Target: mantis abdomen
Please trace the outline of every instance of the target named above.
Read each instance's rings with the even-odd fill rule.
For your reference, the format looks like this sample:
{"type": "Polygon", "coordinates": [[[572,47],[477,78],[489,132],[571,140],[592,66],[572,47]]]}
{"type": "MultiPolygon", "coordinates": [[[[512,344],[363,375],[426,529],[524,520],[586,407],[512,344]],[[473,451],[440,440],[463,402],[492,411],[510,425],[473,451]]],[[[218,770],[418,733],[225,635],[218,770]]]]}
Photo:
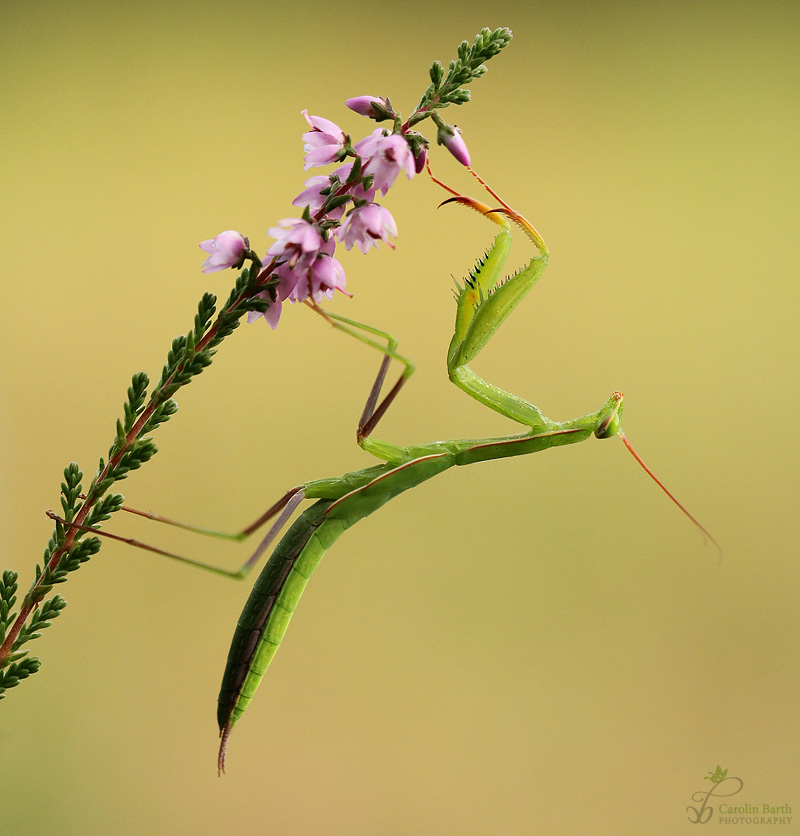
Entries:
{"type": "Polygon", "coordinates": [[[281,641],[307,580],[325,552],[344,529],[339,521],[326,521],[324,513],[331,504],[331,500],[320,500],[300,516],[283,537],[259,576],[248,598],[237,624],[229,652],[218,701],[218,721],[221,729],[229,723],[234,724],[248,704],[281,641]]]}
{"type": "MultiPolygon", "coordinates": [[[[376,473],[375,467],[348,476],[338,498],[319,500],[299,517],[283,537],[256,581],[238,621],[230,649],[218,701],[218,722],[224,739],[250,702],[282,639],[308,580],[324,554],[347,528],[379,508],[396,495],[456,464],[456,453],[448,450],[424,456],[396,465],[387,464],[376,473]]],[[[305,490],[313,495],[313,484],[305,490]]]]}

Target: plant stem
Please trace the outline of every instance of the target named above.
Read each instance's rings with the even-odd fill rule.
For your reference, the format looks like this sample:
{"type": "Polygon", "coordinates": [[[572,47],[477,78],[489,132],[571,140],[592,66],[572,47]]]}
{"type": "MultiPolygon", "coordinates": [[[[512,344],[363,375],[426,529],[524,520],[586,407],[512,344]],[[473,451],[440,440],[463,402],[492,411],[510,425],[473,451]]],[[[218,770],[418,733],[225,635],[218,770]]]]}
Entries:
{"type": "MultiPolygon", "coordinates": [[[[25,595],[19,613],[0,648],[0,663],[10,655],[17,637],[28,618],[40,603],[35,594],[46,573],[45,568],[54,571],[64,553],[72,547],[78,531],[76,526],[68,531],[63,544],[55,550],[43,570],[25,595]]],[[[133,442],[137,440],[156,407],[160,404],[159,396],[164,387],[168,386],[175,377],[186,365],[186,360],[173,371],[172,375],[152,392],[149,402],[125,438],[125,444],[106,464],[102,471],[93,480],[92,485],[105,479],[110,470],[115,467],[133,442]]],[[[242,293],[229,308],[219,313],[214,323],[195,347],[193,357],[203,350],[216,335],[221,320],[239,305],[250,294],[242,293]]],[[[101,497],[92,494],[90,485],[87,497],[73,521],[77,525],[83,524],[95,502],[101,497]]]]}

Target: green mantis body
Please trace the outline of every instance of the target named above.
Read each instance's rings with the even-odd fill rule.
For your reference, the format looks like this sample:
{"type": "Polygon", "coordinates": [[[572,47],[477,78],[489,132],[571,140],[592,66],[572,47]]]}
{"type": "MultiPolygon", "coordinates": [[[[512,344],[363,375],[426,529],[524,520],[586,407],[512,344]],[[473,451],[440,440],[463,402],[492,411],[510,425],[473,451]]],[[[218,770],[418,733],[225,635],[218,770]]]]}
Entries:
{"type": "Polygon", "coordinates": [[[533,405],[482,380],[467,366],[539,278],[547,265],[547,250],[536,232],[525,219],[508,209],[493,211],[476,201],[459,196],[453,199],[477,210],[501,227],[494,243],[458,293],[455,331],[448,353],[448,372],[453,382],[482,403],[530,428],[524,434],[500,438],[444,441],[406,448],[369,438],[369,433],[407,377],[405,373],[377,410],[375,406],[391,356],[397,358],[392,339],[358,428],[359,445],[386,463],[331,479],[309,482],[288,493],[274,510],[306,498],[319,500],[298,518],[281,540],[257,580],[241,614],[230,649],[218,702],[218,720],[222,738],[218,766],[223,771],[228,735],[251,700],[280,643],[308,579],[322,557],[343,532],[393,498],[452,467],[541,451],[548,448],[583,441],[594,435],[605,439],[618,433],[623,396],[616,391],[599,411],[562,424],[549,420],[533,405]],[[525,268],[503,283],[497,283],[511,244],[511,227],[505,215],[517,223],[540,250],[525,268]]]}
{"type": "Polygon", "coordinates": [[[486,460],[530,453],[587,439],[602,420],[602,412],[584,419],[586,426],[559,429],[511,438],[440,442],[421,447],[405,448],[397,462],[348,474],[338,479],[309,483],[301,489],[304,498],[322,497],[299,517],[279,543],[256,582],[239,619],[230,650],[218,702],[218,721],[225,736],[246,708],[278,647],[307,582],[323,555],[350,526],[372,513],[394,497],[452,467],[486,460]]]}

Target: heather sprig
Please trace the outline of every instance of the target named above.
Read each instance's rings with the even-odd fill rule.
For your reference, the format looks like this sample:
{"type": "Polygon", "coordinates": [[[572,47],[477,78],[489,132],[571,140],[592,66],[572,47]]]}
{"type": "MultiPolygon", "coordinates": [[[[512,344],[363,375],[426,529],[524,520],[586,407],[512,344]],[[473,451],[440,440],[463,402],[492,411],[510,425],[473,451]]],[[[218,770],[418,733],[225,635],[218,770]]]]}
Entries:
{"type": "MultiPolygon", "coordinates": [[[[273,329],[279,324],[284,300],[292,303],[310,300],[315,305],[339,291],[346,292],[345,270],[334,255],[335,243],[343,243],[348,250],[356,246],[364,253],[382,241],[391,247],[389,236],[397,237],[397,226],[389,210],[374,201],[379,192],[384,197],[402,172],[410,180],[423,169],[430,140],[411,128],[430,116],[437,128],[437,139],[462,165],[470,166],[470,155],[459,128],[446,124],[436,110],[469,101],[470,92],[462,87],[486,73],[485,63],[511,41],[510,29],[482,29],[471,46],[466,40],[459,47],[457,60],[451,61],[446,75],[441,62],[434,62],[429,72],[432,83],[405,124],[386,97],[360,96],[346,100],[350,110],[378,122],[392,121],[393,129],[379,128],[354,144],[350,136],[331,120],[301,111],[310,129],[304,133],[304,169],[339,164],[330,175],[316,175],[303,182],[306,187],[292,202],[303,209],[301,218],[285,218],[268,232],[277,241],[267,249],[264,268],[258,280],[274,279],[273,293],[257,292],[264,306],[247,315],[250,323],[262,315],[273,329]]],[[[248,239],[229,230],[213,240],[227,235],[231,243],[230,262],[239,257],[239,244],[248,239]]],[[[211,241],[201,244],[207,252],[211,241]]]]}
{"type": "Polygon", "coordinates": [[[387,97],[359,96],[346,101],[352,111],[378,123],[390,123],[356,142],[332,121],[301,111],[310,129],[303,134],[305,169],[336,165],[332,173],[312,176],[292,203],[302,210],[300,218],[286,218],[268,230],[275,240],[262,260],[251,247],[248,237],[229,229],[198,245],[208,255],[201,268],[205,274],[232,268],[240,271],[228,298],[218,310],[216,297],[208,292],[201,297],[191,330],[173,340],[159,379],[152,388],[145,372],[134,373],[107,456],[100,458],[98,468],[84,494],[82,470],[74,462],[65,469],[61,490],[61,514],[47,513],[56,523],[33,582],[16,612],[17,573],[7,569],[0,580],[0,694],[39,670],[40,662],[24,646],[37,638],[67,604],[63,597],[49,593],[98,552],[101,539],[92,533],[122,507],[123,495],[109,491],[113,485],[149,461],[158,451],[151,434],[177,412],[176,393],[209,366],[221,342],[236,329],[244,316],[250,322],[263,316],[273,329],[278,325],[283,301],[304,302],[314,307],[337,291],[347,293],[344,268],[334,254],[337,243],[366,252],[399,233],[389,209],[375,202],[378,195],[385,196],[402,172],[409,181],[424,168],[430,141],[412,128],[430,116],[437,126],[437,140],[466,166],[470,158],[459,130],[446,124],[435,111],[469,101],[470,91],[461,88],[487,71],[483,64],[510,42],[509,29],[482,30],[471,45],[464,40],[446,73],[438,60],[430,69],[431,84],[405,123],[387,97]]]}
{"type": "Polygon", "coordinates": [[[510,42],[513,33],[507,28],[503,27],[492,31],[487,28],[482,29],[471,46],[465,39],[458,47],[458,59],[450,62],[446,75],[442,63],[435,61],[430,70],[431,84],[424,93],[416,109],[408,121],[408,127],[412,127],[426,117],[432,110],[444,108],[452,104],[460,105],[470,101],[471,93],[462,87],[481,77],[487,69],[483,64],[496,55],[510,42]]]}

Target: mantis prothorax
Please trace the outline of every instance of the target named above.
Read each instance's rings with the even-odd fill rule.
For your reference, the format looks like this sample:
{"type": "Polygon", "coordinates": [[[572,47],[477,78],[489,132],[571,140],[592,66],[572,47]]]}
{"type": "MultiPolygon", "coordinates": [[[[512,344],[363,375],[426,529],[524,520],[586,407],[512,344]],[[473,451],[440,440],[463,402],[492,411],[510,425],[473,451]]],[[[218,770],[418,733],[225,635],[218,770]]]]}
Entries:
{"type": "Polygon", "coordinates": [[[450,380],[481,403],[526,427],[523,433],[506,437],[455,440],[405,447],[372,438],[371,433],[415,367],[396,351],[397,341],[388,334],[337,315],[320,311],[333,325],[385,354],[358,424],[357,443],[383,463],[342,476],[306,482],[290,490],[254,523],[233,536],[177,523],[157,515],[130,510],[138,514],[196,532],[243,540],[277,515],[272,527],[246,563],[237,571],[226,570],[94,529],[98,533],[230,577],[245,578],[304,498],[318,500],[298,517],[277,545],[253,587],[236,626],[218,699],[218,720],[221,738],[217,769],[223,773],[228,736],[252,698],[281,641],[307,581],[324,554],[345,530],[401,493],[454,466],[532,453],[558,446],[619,435],[646,471],[706,536],[715,541],[643,464],[620,429],[624,395],[615,391],[597,411],[564,423],[549,420],[536,406],[483,380],[468,366],[541,276],[547,264],[548,250],[534,226],[507,205],[479,178],[501,207],[492,209],[475,199],[458,194],[434,179],[454,196],[448,200],[476,210],[500,228],[493,243],[458,290],[455,328],[446,359],[450,380]],[[511,245],[512,223],[519,227],[539,251],[526,266],[510,278],[499,280],[511,245]],[[391,359],[405,366],[393,388],[378,402],[391,359]]]}

